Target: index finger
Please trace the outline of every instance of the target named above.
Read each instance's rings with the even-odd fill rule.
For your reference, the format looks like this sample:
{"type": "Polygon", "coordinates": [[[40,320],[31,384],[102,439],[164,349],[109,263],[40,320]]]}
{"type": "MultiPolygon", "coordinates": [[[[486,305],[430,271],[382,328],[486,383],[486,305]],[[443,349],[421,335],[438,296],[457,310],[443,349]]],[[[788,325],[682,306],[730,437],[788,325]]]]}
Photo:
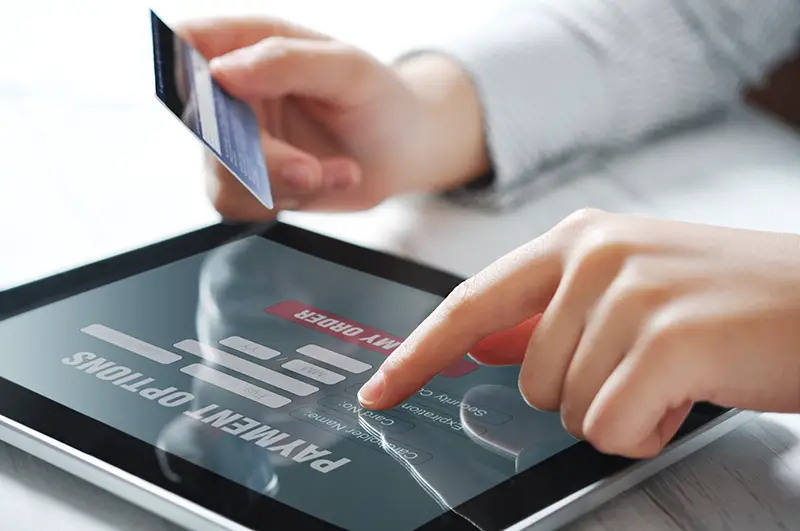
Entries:
{"type": "Polygon", "coordinates": [[[271,36],[310,39],[324,39],[325,36],[308,29],[277,18],[253,17],[220,17],[191,20],[176,25],[175,31],[207,59],[211,59],[244,47],[251,46],[271,36]]]}
{"type": "Polygon", "coordinates": [[[556,248],[554,239],[546,235],[507,255],[462,284],[415,330],[413,334],[390,355],[370,381],[362,387],[358,397],[364,406],[374,409],[385,409],[393,407],[409,397],[429,380],[465,355],[480,341],[490,335],[512,327],[543,311],[559,284],[562,270],[561,255],[556,248]]]}

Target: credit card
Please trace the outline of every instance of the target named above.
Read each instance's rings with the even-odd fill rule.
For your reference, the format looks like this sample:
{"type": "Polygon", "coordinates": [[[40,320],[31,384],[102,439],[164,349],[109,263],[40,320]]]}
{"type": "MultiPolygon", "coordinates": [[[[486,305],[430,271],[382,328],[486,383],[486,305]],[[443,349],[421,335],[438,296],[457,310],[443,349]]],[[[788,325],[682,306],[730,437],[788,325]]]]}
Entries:
{"type": "Polygon", "coordinates": [[[269,209],[273,209],[273,200],[256,117],[247,103],[232,96],[211,77],[207,59],[175,33],[151,10],[151,19],[154,59],[156,97],[176,116],[257,199],[269,209]]]}

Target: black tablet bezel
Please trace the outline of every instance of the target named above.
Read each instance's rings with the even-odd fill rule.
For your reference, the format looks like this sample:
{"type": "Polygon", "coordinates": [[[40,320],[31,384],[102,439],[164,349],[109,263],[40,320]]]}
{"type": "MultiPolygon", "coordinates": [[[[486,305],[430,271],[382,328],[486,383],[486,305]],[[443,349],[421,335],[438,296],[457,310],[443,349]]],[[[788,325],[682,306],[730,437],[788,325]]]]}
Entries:
{"type": "MultiPolygon", "coordinates": [[[[357,270],[403,284],[444,297],[460,283],[461,279],[442,271],[275,221],[265,224],[239,224],[221,223],[73,270],[8,290],[0,294],[0,321],[25,312],[214,248],[238,238],[255,234],[305,253],[357,270]]],[[[199,482],[217,487],[198,491],[171,481],[163,475],[153,446],[0,377],[0,414],[90,456],[204,507],[246,527],[256,530],[301,529],[309,531],[335,531],[339,528],[187,462],[182,463],[199,482]]],[[[601,454],[584,441],[578,443],[422,526],[418,531],[451,531],[474,530],[473,520],[477,517],[486,531],[505,529],[581,490],[625,469],[634,462],[620,457],[601,454]]],[[[676,441],[718,418],[730,410],[707,404],[696,404],[677,436],[676,441]]]]}

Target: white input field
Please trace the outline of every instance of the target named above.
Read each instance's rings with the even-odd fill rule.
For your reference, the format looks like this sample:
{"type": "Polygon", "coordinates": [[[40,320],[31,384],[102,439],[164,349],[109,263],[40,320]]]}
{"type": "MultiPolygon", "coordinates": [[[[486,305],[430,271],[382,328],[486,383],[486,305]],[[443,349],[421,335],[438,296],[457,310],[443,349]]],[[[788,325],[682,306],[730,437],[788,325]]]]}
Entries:
{"type": "Polygon", "coordinates": [[[185,340],[173,345],[177,348],[186,352],[200,357],[214,363],[299,396],[307,396],[317,392],[319,388],[241,358],[237,356],[198,342],[194,340],[185,340]]]}
{"type": "Polygon", "coordinates": [[[360,374],[372,368],[372,366],[361,361],[316,345],[307,345],[298,349],[297,352],[305,356],[315,359],[319,361],[339,368],[355,374],[360,374]]]}
{"type": "Polygon", "coordinates": [[[332,371],[298,359],[294,359],[283,364],[282,367],[298,374],[328,385],[334,385],[346,379],[346,377],[332,371]]]}
{"type": "Polygon", "coordinates": [[[274,349],[262,345],[238,336],[232,336],[220,341],[220,344],[228,347],[261,360],[269,360],[278,356],[280,356],[280,352],[274,349]]]}
{"type": "Polygon", "coordinates": [[[161,364],[170,364],[182,359],[182,356],[166,350],[100,324],[95,324],[82,328],[81,332],[123,349],[161,364]]]}
{"type": "Polygon", "coordinates": [[[271,408],[279,408],[291,403],[291,400],[275,393],[216,370],[210,367],[200,364],[192,364],[181,369],[181,371],[199,380],[206,382],[219,388],[271,408]]]}

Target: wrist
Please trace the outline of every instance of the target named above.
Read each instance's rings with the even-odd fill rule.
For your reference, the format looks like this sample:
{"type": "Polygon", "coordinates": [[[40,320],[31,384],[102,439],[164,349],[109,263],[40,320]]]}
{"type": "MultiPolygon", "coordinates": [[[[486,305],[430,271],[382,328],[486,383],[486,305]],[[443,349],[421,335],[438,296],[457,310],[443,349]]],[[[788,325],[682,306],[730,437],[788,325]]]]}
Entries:
{"type": "Polygon", "coordinates": [[[421,116],[416,149],[421,156],[425,170],[421,175],[427,181],[422,184],[428,191],[440,192],[462,187],[487,174],[491,170],[484,129],[484,117],[478,93],[471,78],[458,63],[442,55],[425,53],[410,57],[396,64],[394,69],[417,99],[421,116]]]}

